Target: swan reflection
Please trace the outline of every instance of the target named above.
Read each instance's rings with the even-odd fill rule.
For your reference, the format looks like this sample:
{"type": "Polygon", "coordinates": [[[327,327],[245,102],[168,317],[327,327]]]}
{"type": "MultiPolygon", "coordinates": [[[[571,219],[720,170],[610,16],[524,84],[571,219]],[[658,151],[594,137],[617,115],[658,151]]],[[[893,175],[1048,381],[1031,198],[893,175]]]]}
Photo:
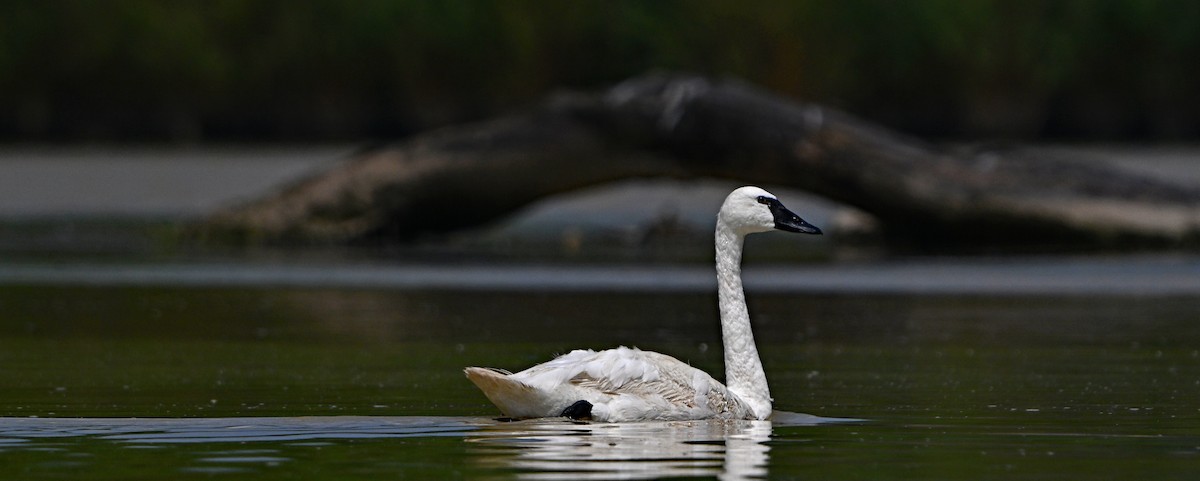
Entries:
{"type": "Polygon", "coordinates": [[[770,447],[766,444],[772,433],[772,421],[718,420],[608,424],[602,423],[588,424],[557,420],[533,420],[494,424],[472,433],[467,440],[481,446],[480,461],[494,467],[515,470],[521,479],[559,479],[565,477],[576,479],[640,479],[693,476],[717,476],[723,479],[761,478],[766,476],[770,447]]]}

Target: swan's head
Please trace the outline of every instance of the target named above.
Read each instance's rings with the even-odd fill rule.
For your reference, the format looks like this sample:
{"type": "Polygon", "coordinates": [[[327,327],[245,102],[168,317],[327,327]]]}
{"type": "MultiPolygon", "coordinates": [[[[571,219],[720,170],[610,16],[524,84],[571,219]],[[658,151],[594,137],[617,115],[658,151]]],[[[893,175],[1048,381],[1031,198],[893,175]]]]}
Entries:
{"type": "Polygon", "coordinates": [[[820,229],[804,220],[784,206],[776,196],[758,187],[746,186],[735,190],[727,196],[718,215],[718,220],[739,233],[745,234],[769,231],[774,229],[805,234],[823,234],[820,229]]]}

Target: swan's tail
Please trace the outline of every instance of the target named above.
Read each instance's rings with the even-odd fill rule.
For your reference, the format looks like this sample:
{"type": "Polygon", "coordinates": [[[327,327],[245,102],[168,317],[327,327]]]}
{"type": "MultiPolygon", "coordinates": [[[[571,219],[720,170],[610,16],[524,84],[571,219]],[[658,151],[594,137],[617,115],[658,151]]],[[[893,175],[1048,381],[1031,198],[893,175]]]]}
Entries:
{"type": "Polygon", "coordinates": [[[465,374],[505,416],[519,419],[524,418],[543,417],[557,415],[544,412],[545,396],[536,389],[511,377],[510,372],[489,368],[469,367],[464,370],[465,374]]]}

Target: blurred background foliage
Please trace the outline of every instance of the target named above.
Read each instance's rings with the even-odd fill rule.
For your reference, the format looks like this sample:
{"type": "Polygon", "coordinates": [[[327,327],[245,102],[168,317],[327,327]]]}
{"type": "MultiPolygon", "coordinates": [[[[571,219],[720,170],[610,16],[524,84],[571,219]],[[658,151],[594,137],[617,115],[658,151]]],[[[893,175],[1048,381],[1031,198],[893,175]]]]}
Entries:
{"type": "Polygon", "coordinates": [[[482,118],[528,104],[558,88],[598,88],[650,70],[669,69],[739,77],[794,98],[832,105],[910,133],[941,138],[1058,139],[1120,141],[1195,140],[1200,133],[1200,3],[1192,0],[941,0],[651,1],[583,0],[579,1],[203,0],[19,1],[0,1],[0,138],[12,141],[195,141],[392,139],[449,123],[482,118]]]}

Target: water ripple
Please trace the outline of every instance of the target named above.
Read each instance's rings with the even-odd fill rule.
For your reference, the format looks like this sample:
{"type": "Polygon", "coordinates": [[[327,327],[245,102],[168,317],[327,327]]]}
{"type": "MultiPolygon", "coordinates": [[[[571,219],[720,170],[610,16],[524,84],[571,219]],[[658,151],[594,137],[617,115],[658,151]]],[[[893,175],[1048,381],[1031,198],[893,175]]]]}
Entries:
{"type": "MultiPolygon", "coordinates": [[[[715,279],[709,266],[667,266],[415,265],[359,265],[355,264],[305,265],[258,263],[227,263],[169,264],[9,264],[0,269],[0,285],[69,285],[73,284],[115,286],[138,285],[206,287],[278,286],[420,289],[657,292],[701,292],[715,289],[715,279]]],[[[774,292],[814,292],[1043,295],[1049,294],[1180,295],[1200,293],[1200,257],[1181,255],[1158,256],[1031,258],[988,259],[791,266],[750,266],[744,271],[747,289],[774,292]]]]}
{"type": "Polygon", "coordinates": [[[726,480],[765,477],[769,458],[769,441],[775,427],[803,426],[846,421],[792,413],[777,413],[772,421],[705,421],[604,424],[576,423],[561,418],[510,422],[470,417],[355,417],[183,418],[125,419],[109,418],[0,418],[0,446],[21,450],[66,449],[54,445],[69,438],[90,438],[119,443],[135,449],[166,445],[213,443],[260,443],[261,448],[199,451],[181,471],[213,474],[248,472],[247,467],[276,467],[294,460],[281,451],[282,447],[319,447],[332,442],[373,438],[461,437],[473,450],[480,467],[515,472],[522,479],[554,479],[569,476],[578,479],[608,479],[617,475],[628,480],[686,476],[718,476],[726,480]]]}

